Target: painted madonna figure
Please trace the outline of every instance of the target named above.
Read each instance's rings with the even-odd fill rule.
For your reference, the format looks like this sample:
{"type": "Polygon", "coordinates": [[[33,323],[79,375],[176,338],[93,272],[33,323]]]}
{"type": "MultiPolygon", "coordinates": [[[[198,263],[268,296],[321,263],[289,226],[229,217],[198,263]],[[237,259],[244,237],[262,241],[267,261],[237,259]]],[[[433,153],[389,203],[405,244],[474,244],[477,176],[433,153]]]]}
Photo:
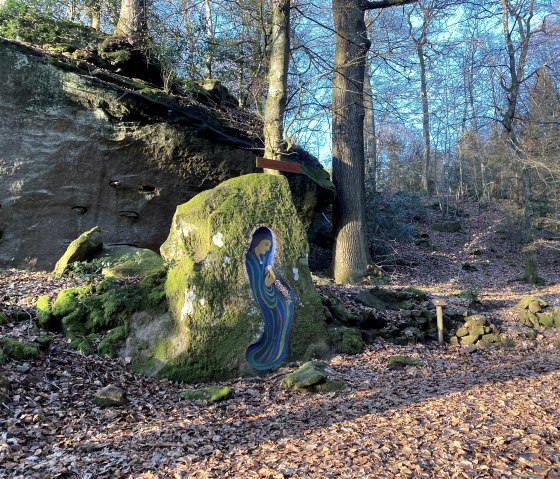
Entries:
{"type": "Polygon", "coordinates": [[[273,266],[275,247],[274,237],[272,231],[264,226],[254,232],[251,244],[246,256],[246,267],[252,292],[264,319],[264,328],[263,333],[259,340],[248,347],[246,354],[248,362],[255,370],[270,370],[280,364],[286,354],[288,335],[292,319],[294,307],[294,298],[293,291],[279,277],[273,266]]]}

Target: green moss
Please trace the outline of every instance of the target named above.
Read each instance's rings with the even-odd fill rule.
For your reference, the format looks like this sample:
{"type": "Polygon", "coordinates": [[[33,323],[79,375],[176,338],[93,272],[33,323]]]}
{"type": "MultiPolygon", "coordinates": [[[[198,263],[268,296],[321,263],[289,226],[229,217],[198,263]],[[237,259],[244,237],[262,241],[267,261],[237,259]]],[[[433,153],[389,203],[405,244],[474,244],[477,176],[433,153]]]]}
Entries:
{"type": "Polygon", "coordinates": [[[36,45],[43,45],[50,46],[54,51],[65,52],[70,52],[80,48],[91,47],[99,42],[102,37],[102,33],[79,24],[63,20],[58,20],[45,16],[26,3],[13,0],[8,0],[0,12],[0,36],[17,40],[36,45]]]}
{"type": "Polygon", "coordinates": [[[114,263],[102,269],[102,274],[106,277],[123,278],[136,276],[140,276],[144,277],[160,271],[164,268],[163,260],[158,254],[146,249],[135,252],[133,255],[126,255],[121,258],[115,259],[114,263]]]}
{"type": "Polygon", "coordinates": [[[6,325],[8,323],[8,319],[6,315],[2,312],[0,312],[0,326],[6,325]]]}
{"type": "Polygon", "coordinates": [[[205,400],[212,403],[220,402],[231,398],[232,394],[231,388],[224,386],[214,386],[195,390],[191,390],[183,391],[180,395],[182,399],[191,400],[205,400]]]}
{"type": "Polygon", "coordinates": [[[547,329],[553,328],[555,324],[554,316],[550,313],[537,313],[537,316],[539,324],[543,327],[547,329]]]}
{"type": "Polygon", "coordinates": [[[534,312],[540,312],[541,308],[544,308],[548,306],[547,302],[540,298],[532,296],[528,296],[523,298],[516,304],[515,308],[519,310],[532,308],[531,303],[536,303],[539,307],[538,311],[531,311],[534,312]]]}
{"type": "Polygon", "coordinates": [[[0,347],[0,366],[4,365],[7,361],[7,357],[2,347],[0,347]]]}
{"type": "Polygon", "coordinates": [[[288,342],[287,360],[302,359],[327,348],[322,303],[311,280],[307,264],[302,260],[307,254],[307,238],[292,202],[287,180],[283,176],[252,174],[226,181],[212,190],[205,191],[177,208],[170,234],[160,250],[169,267],[165,287],[173,326],[170,330],[168,342],[151,346],[142,364],[163,365],[157,374],[175,380],[196,382],[227,379],[251,371],[244,357],[247,347],[257,340],[262,319],[249,287],[244,265],[245,254],[255,227],[269,224],[277,243],[275,266],[298,298],[288,342]],[[220,241],[213,241],[219,232],[220,241]]]}
{"type": "Polygon", "coordinates": [[[345,354],[358,354],[363,352],[364,344],[361,334],[358,329],[339,327],[337,328],[333,328],[328,331],[329,332],[330,340],[334,347],[335,351],[345,354]]]}
{"type": "Polygon", "coordinates": [[[461,226],[459,222],[445,222],[447,223],[443,223],[435,224],[431,227],[435,231],[442,232],[455,233],[461,230],[461,226]]]}
{"type": "Polygon", "coordinates": [[[49,297],[45,295],[39,297],[36,303],[37,319],[38,326],[48,329],[56,329],[57,325],[51,310],[49,297]]]}
{"type": "Polygon", "coordinates": [[[510,338],[501,337],[501,343],[504,347],[509,348],[515,348],[516,346],[516,344],[514,340],[510,338]]]}
{"type": "Polygon", "coordinates": [[[125,338],[128,322],[130,318],[135,312],[150,309],[164,309],[166,304],[163,285],[165,274],[164,270],[157,273],[150,275],[138,282],[130,283],[122,283],[111,279],[107,279],[99,283],[94,289],[89,286],[78,288],[71,288],[60,292],[53,304],[52,308],[48,310],[48,298],[41,301],[41,311],[49,313],[48,317],[51,324],[58,324],[66,335],[72,348],[78,349],[87,354],[93,353],[93,340],[96,334],[111,330],[99,344],[99,353],[115,356],[118,344],[125,338]]]}
{"type": "Polygon", "coordinates": [[[106,355],[113,358],[117,357],[118,348],[123,342],[126,338],[126,326],[118,326],[108,332],[103,340],[98,344],[97,350],[99,354],[106,355]]]}
{"type": "Polygon", "coordinates": [[[39,356],[39,352],[37,347],[30,343],[20,342],[11,338],[5,338],[0,340],[0,344],[6,356],[15,360],[35,359],[39,356]]]}
{"type": "Polygon", "coordinates": [[[397,367],[402,366],[419,366],[423,364],[417,359],[411,357],[403,356],[393,356],[388,358],[388,362],[389,366],[397,367]]]}
{"type": "Polygon", "coordinates": [[[44,336],[39,336],[36,341],[38,342],[40,348],[43,349],[48,349],[48,348],[50,345],[52,340],[51,337],[43,335],[44,336]]]}

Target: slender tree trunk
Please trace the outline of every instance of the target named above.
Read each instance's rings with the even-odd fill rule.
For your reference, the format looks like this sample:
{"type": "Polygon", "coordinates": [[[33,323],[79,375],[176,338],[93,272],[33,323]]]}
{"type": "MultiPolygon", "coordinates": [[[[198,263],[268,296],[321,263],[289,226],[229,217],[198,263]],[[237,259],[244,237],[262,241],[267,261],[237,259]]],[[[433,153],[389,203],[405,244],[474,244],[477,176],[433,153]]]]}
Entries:
{"type": "Polygon", "coordinates": [[[213,51],[213,44],[214,30],[210,0],[204,0],[205,16],[206,24],[207,46],[206,56],[205,61],[205,78],[212,78],[213,51]]]}
{"type": "Polygon", "coordinates": [[[335,237],[332,268],[335,281],[339,283],[358,282],[365,277],[367,270],[367,259],[364,223],[365,198],[363,185],[365,181],[364,158],[364,110],[363,89],[366,55],[370,44],[366,34],[366,26],[364,20],[364,11],[358,8],[358,2],[346,0],[333,0],[333,16],[335,29],[337,33],[335,55],[332,100],[333,116],[332,129],[333,179],[338,193],[333,206],[333,225],[335,237]]]}
{"type": "Polygon", "coordinates": [[[423,44],[419,43],[417,46],[417,54],[419,62],[419,68],[421,87],[422,116],[423,138],[423,170],[422,187],[426,192],[430,192],[431,188],[429,177],[430,160],[431,155],[430,138],[430,126],[429,109],[427,89],[426,70],[424,53],[423,48],[423,44]]]}
{"type": "Polygon", "coordinates": [[[280,160],[285,149],[283,137],[283,122],[287,96],[287,84],[289,52],[290,17],[290,0],[274,0],[272,6],[272,33],[268,77],[269,88],[265,106],[264,124],[265,158],[280,160]]]}
{"type": "Polygon", "coordinates": [[[90,10],[90,24],[92,29],[98,30],[100,29],[102,5],[100,1],[96,1],[91,5],[90,10]]]}
{"type": "Polygon", "coordinates": [[[366,173],[366,180],[370,187],[371,191],[376,192],[377,188],[377,157],[378,159],[377,147],[375,114],[373,106],[373,95],[371,83],[371,76],[368,62],[366,65],[364,80],[364,98],[365,120],[365,151],[366,173]]]}

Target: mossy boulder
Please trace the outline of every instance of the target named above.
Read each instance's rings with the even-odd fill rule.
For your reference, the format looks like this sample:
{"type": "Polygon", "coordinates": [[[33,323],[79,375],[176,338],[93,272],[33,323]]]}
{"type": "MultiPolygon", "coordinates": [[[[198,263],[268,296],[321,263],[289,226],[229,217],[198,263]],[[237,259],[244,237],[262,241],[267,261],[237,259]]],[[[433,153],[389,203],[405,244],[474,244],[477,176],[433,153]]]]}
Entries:
{"type": "Polygon", "coordinates": [[[331,380],[326,371],[327,364],[322,361],[308,361],[295,371],[285,376],[282,380],[282,386],[287,389],[302,393],[332,392],[340,390],[344,388],[344,384],[340,382],[331,380]]]}
{"type": "Polygon", "coordinates": [[[454,345],[472,345],[479,344],[483,346],[495,343],[499,343],[501,340],[497,326],[490,321],[483,315],[472,315],[464,318],[465,322],[456,330],[455,335],[450,338],[450,343],[454,345]]]}
{"type": "Polygon", "coordinates": [[[115,385],[111,384],[107,386],[98,390],[95,395],[94,400],[94,405],[101,407],[121,406],[125,405],[128,401],[126,392],[122,389],[115,385]]]}
{"type": "Polygon", "coordinates": [[[388,358],[388,363],[391,368],[396,368],[410,366],[420,366],[423,364],[418,359],[406,356],[392,356],[388,358]]]}
{"type": "Polygon", "coordinates": [[[2,312],[0,312],[0,326],[2,326],[8,323],[8,319],[6,315],[2,312]]]}
{"type": "Polygon", "coordinates": [[[360,331],[354,328],[342,327],[333,327],[328,329],[330,341],[335,351],[344,354],[358,354],[364,351],[364,342],[360,331]]]}
{"type": "Polygon", "coordinates": [[[70,263],[78,261],[83,261],[91,259],[103,248],[103,241],[100,228],[99,227],[95,227],[81,234],[78,238],[71,242],[63,255],[56,264],[52,273],[53,277],[60,278],[64,273],[70,263]]]}
{"type": "Polygon", "coordinates": [[[516,304],[515,309],[517,320],[524,325],[533,328],[544,328],[546,329],[555,327],[560,328],[560,308],[550,309],[547,302],[540,298],[532,296],[528,296],[523,298],[516,304]]]}
{"type": "Polygon", "coordinates": [[[105,247],[99,256],[100,259],[107,259],[108,266],[102,268],[101,272],[104,277],[119,278],[124,278],[138,276],[144,277],[160,271],[164,268],[164,262],[160,255],[148,249],[129,246],[114,246],[112,247],[105,247]]]}
{"type": "Polygon", "coordinates": [[[224,386],[210,386],[212,387],[201,388],[193,390],[189,390],[183,391],[180,395],[181,398],[187,400],[202,400],[206,401],[210,403],[214,403],[224,401],[231,398],[233,393],[230,387],[224,386]]]}
{"type": "Polygon", "coordinates": [[[125,341],[129,322],[136,312],[149,310],[155,312],[166,310],[164,287],[165,276],[164,270],[133,282],[121,282],[111,279],[105,279],[94,287],[87,286],[62,290],[52,302],[45,296],[40,296],[36,304],[38,323],[41,327],[56,331],[62,331],[68,339],[70,347],[86,354],[94,353],[96,343],[98,353],[115,357],[125,341]]]}
{"type": "Polygon", "coordinates": [[[39,356],[39,352],[38,348],[34,345],[30,343],[25,342],[21,342],[11,338],[5,338],[0,341],[0,346],[6,356],[12,359],[17,360],[35,359],[39,356]]]}
{"type": "Polygon", "coordinates": [[[234,376],[256,374],[245,357],[247,348],[261,338],[263,319],[250,287],[244,260],[253,235],[257,228],[265,226],[273,233],[275,244],[274,268],[293,291],[295,297],[293,317],[288,334],[286,360],[307,359],[321,352],[325,354],[328,350],[326,329],[321,299],[313,284],[307,261],[308,248],[306,234],[294,207],[286,178],[280,175],[252,174],[226,181],[214,189],[203,192],[177,208],[168,239],[161,247],[162,256],[169,266],[165,288],[170,307],[169,314],[154,321],[160,322],[159,337],[151,336],[150,340],[135,352],[130,351],[134,358],[133,365],[144,372],[183,381],[196,382],[227,379],[234,376]]]}

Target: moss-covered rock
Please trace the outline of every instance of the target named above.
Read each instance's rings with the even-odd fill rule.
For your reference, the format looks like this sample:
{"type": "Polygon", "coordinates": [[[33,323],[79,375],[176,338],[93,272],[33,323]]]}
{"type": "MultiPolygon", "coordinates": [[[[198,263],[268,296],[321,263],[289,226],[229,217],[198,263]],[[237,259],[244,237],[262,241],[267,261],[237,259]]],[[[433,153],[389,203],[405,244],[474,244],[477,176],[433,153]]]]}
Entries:
{"type": "Polygon", "coordinates": [[[434,224],[431,228],[435,231],[442,232],[455,233],[461,230],[461,224],[458,222],[445,222],[443,223],[434,224]]]}
{"type": "Polygon", "coordinates": [[[63,255],[56,264],[52,273],[53,277],[58,278],[62,276],[70,263],[77,261],[82,261],[92,259],[103,247],[103,241],[100,228],[99,227],[95,227],[90,230],[83,233],[76,239],[72,241],[63,255]]]}
{"type": "Polygon", "coordinates": [[[98,345],[97,350],[99,354],[106,355],[113,358],[117,357],[118,353],[118,349],[123,343],[126,338],[126,333],[127,327],[123,325],[115,328],[109,331],[108,332],[98,345]]]}
{"type": "Polygon", "coordinates": [[[107,386],[98,390],[95,395],[94,400],[94,404],[97,406],[102,407],[121,406],[125,405],[128,401],[126,392],[122,389],[114,385],[111,384],[107,386]]]}
{"type": "Polygon", "coordinates": [[[214,403],[224,401],[232,397],[232,391],[230,387],[224,386],[211,386],[213,387],[201,388],[193,390],[189,390],[183,391],[180,395],[181,398],[187,400],[202,400],[207,401],[210,403],[214,403]]]}
{"type": "Polygon", "coordinates": [[[5,338],[0,341],[0,346],[4,352],[5,355],[10,358],[16,360],[36,359],[39,355],[39,349],[34,345],[30,343],[25,342],[21,342],[11,338],[5,338]]]}
{"type": "Polygon", "coordinates": [[[53,321],[53,317],[50,305],[50,301],[48,295],[41,295],[36,302],[37,322],[39,326],[48,329],[54,329],[55,325],[53,321]]]}
{"type": "Polygon", "coordinates": [[[310,361],[305,363],[295,371],[284,376],[281,383],[283,387],[297,392],[304,393],[332,392],[344,389],[344,384],[340,382],[331,380],[326,371],[327,364],[322,361],[310,361]]]}
{"type": "Polygon", "coordinates": [[[164,290],[165,272],[162,270],[135,282],[121,282],[110,279],[105,279],[95,287],[88,286],[67,289],[60,292],[52,304],[46,296],[40,297],[36,305],[39,324],[51,330],[62,330],[68,339],[70,347],[86,354],[92,354],[95,350],[94,344],[98,341],[98,334],[102,337],[97,349],[99,353],[115,357],[119,349],[124,343],[129,322],[136,312],[145,310],[162,311],[166,309],[166,303],[164,290]]]}
{"type": "Polygon", "coordinates": [[[114,247],[104,248],[99,258],[108,259],[108,265],[102,269],[101,273],[104,277],[113,278],[124,278],[138,276],[144,277],[160,271],[164,269],[164,262],[160,255],[148,249],[138,248],[130,246],[118,246],[114,247]]]}
{"type": "Polygon", "coordinates": [[[415,366],[419,366],[423,364],[417,359],[411,357],[403,356],[393,356],[388,358],[388,363],[390,367],[394,367],[415,366]]]}
{"type": "Polygon", "coordinates": [[[0,312],[0,326],[2,326],[8,323],[8,319],[6,315],[2,312],[0,312]]]}
{"type": "Polygon", "coordinates": [[[265,226],[273,233],[276,246],[274,268],[293,291],[295,297],[293,318],[287,341],[286,360],[305,359],[325,348],[327,337],[321,300],[313,284],[307,262],[308,249],[306,235],[292,202],[286,178],[280,175],[252,174],[230,180],[211,190],[205,191],[177,209],[168,239],[161,247],[162,257],[170,264],[165,287],[171,313],[161,326],[159,338],[152,338],[144,350],[132,354],[137,360],[132,363],[147,372],[179,380],[196,382],[225,379],[234,376],[254,373],[246,358],[246,349],[262,337],[262,316],[249,285],[245,264],[245,256],[256,228],[265,226]]]}
{"type": "Polygon", "coordinates": [[[540,298],[532,296],[528,296],[523,298],[516,304],[515,309],[517,320],[524,325],[533,328],[549,328],[560,327],[560,308],[550,309],[547,302],[540,298]]]}
{"type": "Polygon", "coordinates": [[[457,329],[454,336],[451,336],[450,343],[454,345],[474,345],[480,343],[482,346],[495,343],[499,343],[501,340],[497,326],[491,322],[483,315],[472,315],[464,318],[464,324],[457,329]]]}
{"type": "Polygon", "coordinates": [[[534,313],[542,311],[542,308],[548,307],[548,303],[544,300],[540,298],[532,296],[528,296],[523,298],[516,304],[515,308],[518,310],[522,310],[527,309],[534,313]]]}
{"type": "Polygon", "coordinates": [[[354,328],[340,327],[333,327],[328,330],[330,341],[333,346],[335,351],[344,354],[358,354],[364,351],[364,342],[360,331],[354,328]]]}

